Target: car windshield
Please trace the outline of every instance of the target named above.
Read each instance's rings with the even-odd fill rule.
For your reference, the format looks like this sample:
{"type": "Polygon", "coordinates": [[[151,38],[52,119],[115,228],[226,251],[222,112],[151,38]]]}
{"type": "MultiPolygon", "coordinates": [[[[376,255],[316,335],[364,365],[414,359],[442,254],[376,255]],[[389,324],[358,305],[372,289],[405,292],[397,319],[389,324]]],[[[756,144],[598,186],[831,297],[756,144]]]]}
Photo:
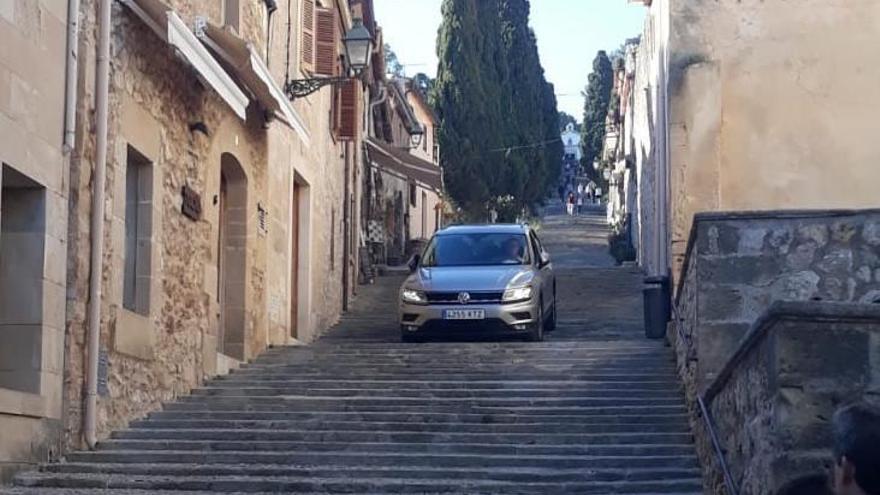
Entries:
{"type": "Polygon", "coordinates": [[[522,234],[500,233],[463,233],[438,235],[433,238],[426,250],[422,262],[423,267],[464,266],[513,265],[519,265],[531,263],[527,246],[526,236],[522,234]]]}

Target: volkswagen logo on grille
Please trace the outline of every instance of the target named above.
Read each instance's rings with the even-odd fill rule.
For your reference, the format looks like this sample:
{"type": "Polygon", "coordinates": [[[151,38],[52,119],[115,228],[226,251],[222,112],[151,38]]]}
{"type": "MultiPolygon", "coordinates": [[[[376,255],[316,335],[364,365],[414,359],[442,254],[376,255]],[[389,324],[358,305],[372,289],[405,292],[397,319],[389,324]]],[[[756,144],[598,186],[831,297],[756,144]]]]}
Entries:
{"type": "Polygon", "coordinates": [[[471,298],[470,294],[467,292],[462,292],[458,294],[458,302],[461,304],[468,304],[471,298]]]}

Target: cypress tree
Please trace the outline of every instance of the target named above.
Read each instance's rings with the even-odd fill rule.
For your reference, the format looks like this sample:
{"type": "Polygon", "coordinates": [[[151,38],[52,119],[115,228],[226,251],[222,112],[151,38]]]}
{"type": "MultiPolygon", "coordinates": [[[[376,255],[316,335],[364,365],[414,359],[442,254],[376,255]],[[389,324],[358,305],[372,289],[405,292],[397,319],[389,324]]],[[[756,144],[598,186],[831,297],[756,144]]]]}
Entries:
{"type": "Polygon", "coordinates": [[[601,154],[605,135],[605,124],[613,87],[613,71],[612,64],[605,51],[599,51],[593,62],[593,71],[588,78],[588,83],[584,92],[585,100],[582,130],[582,147],[583,153],[582,164],[592,178],[600,183],[604,181],[594,168],[593,164],[601,154]]]}
{"type": "Polygon", "coordinates": [[[437,110],[441,123],[439,136],[448,192],[458,203],[473,213],[484,211],[485,205],[494,199],[510,196],[519,207],[531,205],[542,199],[557,176],[562,152],[561,143],[545,143],[558,139],[558,116],[553,88],[546,80],[540,63],[534,34],[528,26],[529,0],[443,0],[443,19],[438,38],[439,67],[434,91],[437,110]]]}

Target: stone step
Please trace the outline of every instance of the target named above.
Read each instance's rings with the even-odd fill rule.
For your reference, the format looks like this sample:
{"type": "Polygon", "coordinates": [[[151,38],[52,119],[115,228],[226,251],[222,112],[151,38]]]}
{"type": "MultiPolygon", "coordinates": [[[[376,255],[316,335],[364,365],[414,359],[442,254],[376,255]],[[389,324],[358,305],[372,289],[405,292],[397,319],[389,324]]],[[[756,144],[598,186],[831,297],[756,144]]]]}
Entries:
{"type": "Polygon", "coordinates": [[[657,382],[671,384],[677,383],[677,376],[672,371],[652,372],[637,370],[609,372],[605,371],[549,371],[537,369],[525,370],[486,370],[478,372],[464,371],[438,374],[424,369],[415,368],[396,372],[384,371],[376,371],[369,373],[341,369],[334,373],[305,370],[294,373],[281,370],[273,371],[266,370],[257,372],[252,370],[247,373],[235,373],[234,377],[244,377],[251,380],[278,379],[295,377],[299,379],[322,379],[328,376],[334,376],[343,381],[367,377],[377,380],[391,380],[408,379],[422,381],[434,379],[442,381],[479,381],[507,379],[512,381],[533,380],[563,380],[593,382],[597,381],[612,382],[657,382]]]}
{"type": "Polygon", "coordinates": [[[444,424],[459,425],[463,427],[470,425],[500,424],[507,425],[523,424],[530,425],[538,424],[559,425],[596,425],[600,427],[616,425],[672,425],[687,424],[690,418],[684,413],[659,413],[645,409],[641,414],[595,414],[591,415],[533,414],[483,414],[438,412],[432,411],[417,413],[411,413],[403,411],[385,412],[351,412],[307,411],[299,412],[283,411],[273,412],[251,411],[225,412],[197,411],[158,411],[150,414],[147,420],[135,421],[132,426],[144,425],[150,423],[206,424],[211,421],[233,424],[240,422],[251,423],[277,422],[298,425],[316,422],[362,422],[366,423],[399,422],[415,425],[444,424]]]}
{"type": "Polygon", "coordinates": [[[115,432],[112,440],[106,442],[103,448],[108,444],[145,440],[155,444],[155,448],[181,449],[177,446],[184,443],[196,445],[203,444],[212,449],[217,444],[234,445],[238,442],[251,442],[255,445],[267,445],[272,448],[270,443],[304,442],[401,443],[432,443],[506,445],[548,446],[591,445],[672,444],[688,443],[691,439],[690,432],[635,431],[622,433],[580,433],[576,432],[558,433],[545,431],[520,433],[476,432],[426,432],[414,431],[314,430],[300,431],[265,429],[151,429],[132,428],[115,432]]]}
{"type": "Polygon", "coordinates": [[[378,380],[300,379],[292,377],[253,379],[243,375],[229,375],[221,379],[212,381],[206,388],[256,387],[263,388],[284,388],[336,390],[343,389],[370,390],[380,389],[391,390],[472,390],[476,391],[509,390],[598,390],[617,391],[680,390],[680,385],[675,382],[665,381],[618,381],[612,382],[577,380],[524,380],[520,381],[502,380],[476,380],[472,381],[454,380],[378,380]]]}
{"type": "Polygon", "coordinates": [[[571,398],[593,398],[613,396],[626,396],[631,399],[672,398],[680,399],[683,395],[677,390],[646,390],[617,388],[613,389],[598,389],[578,387],[550,389],[528,389],[520,388],[498,389],[465,389],[444,390],[389,388],[348,388],[275,387],[243,386],[226,385],[206,387],[192,391],[191,397],[265,397],[288,396],[349,398],[392,397],[402,399],[463,399],[467,398],[488,400],[493,399],[529,398],[533,399],[556,398],[566,397],[571,398]]]}
{"type": "Polygon", "coordinates": [[[242,440],[134,439],[111,439],[99,443],[98,449],[106,451],[126,450],[221,451],[265,451],[284,450],[310,452],[344,450],[367,452],[414,452],[475,453],[505,455],[592,455],[597,452],[603,455],[612,455],[616,452],[649,453],[660,455],[678,451],[675,446],[687,445],[691,440],[691,435],[669,434],[659,434],[650,436],[634,435],[629,438],[613,437],[596,437],[593,444],[553,443],[551,439],[546,443],[524,444],[501,440],[493,441],[484,437],[474,439],[467,443],[461,439],[449,439],[439,435],[400,435],[399,440],[391,439],[392,435],[379,434],[373,437],[366,435],[330,435],[325,439],[318,437],[306,437],[301,440],[242,440]]]}
{"type": "MultiPolygon", "coordinates": [[[[343,403],[325,411],[329,413],[351,412],[358,413],[383,413],[412,414],[437,413],[465,413],[499,415],[515,414],[524,416],[529,415],[592,415],[603,416],[646,412],[662,414],[682,414],[687,411],[683,403],[668,405],[622,405],[588,406],[533,405],[512,407],[482,406],[467,403],[445,404],[410,404],[405,407],[398,405],[347,404],[343,403]]],[[[183,402],[169,403],[164,406],[165,411],[224,412],[309,412],[321,410],[312,405],[293,403],[278,403],[255,405],[225,403],[221,402],[212,405],[196,402],[183,402]]]]}
{"type": "Polygon", "coordinates": [[[452,422],[384,422],[357,420],[353,421],[333,421],[317,418],[311,421],[221,420],[162,420],[154,419],[131,422],[130,427],[134,429],[184,431],[210,430],[293,431],[365,431],[401,433],[410,432],[439,433],[447,432],[504,434],[509,433],[629,433],[647,432],[664,433],[684,433],[690,431],[690,425],[684,417],[675,422],[655,423],[580,424],[575,422],[506,423],[452,422]]]}
{"type": "MultiPolygon", "coordinates": [[[[363,452],[356,450],[361,444],[336,446],[339,450],[319,450],[309,449],[302,451],[277,448],[270,451],[249,450],[241,451],[103,450],[76,452],[68,455],[68,461],[80,463],[169,464],[225,464],[260,465],[279,464],[313,466],[340,465],[364,467],[377,466],[465,467],[474,469],[496,467],[519,468],[587,469],[616,468],[699,468],[693,445],[635,446],[613,446],[586,448],[591,454],[565,455],[540,454],[526,455],[516,453],[448,452],[432,450],[428,452],[413,450],[384,451],[368,444],[363,452]]],[[[430,446],[411,445],[411,447],[425,448],[430,446]]]]}
{"type": "Polygon", "coordinates": [[[532,398],[527,396],[517,397],[474,398],[470,397],[410,397],[385,396],[357,397],[309,396],[305,395],[267,396],[252,397],[227,395],[223,396],[205,396],[197,395],[180,398],[178,403],[200,404],[206,406],[216,405],[224,407],[239,406],[259,409],[263,406],[273,407],[316,408],[326,407],[332,409],[345,406],[358,407],[392,407],[461,405],[475,407],[498,408],[508,408],[536,406],[570,407],[575,406],[673,406],[682,404],[682,397],[628,397],[624,395],[619,396],[559,397],[546,397],[532,398]]]}
{"type": "MultiPolygon", "coordinates": [[[[476,372],[498,370],[537,369],[545,371],[594,371],[598,368],[611,372],[620,371],[649,369],[653,372],[675,371],[675,364],[670,361],[656,361],[641,359],[632,359],[614,358],[613,362],[601,359],[551,359],[529,360],[518,358],[511,358],[504,360],[482,360],[478,364],[468,363],[468,359],[431,360],[427,359],[390,358],[382,360],[375,359],[369,360],[365,359],[351,360],[347,362],[338,362],[333,371],[383,370],[390,372],[401,369],[411,370],[416,367],[438,373],[452,372],[457,373],[466,368],[476,372]]],[[[259,362],[243,365],[237,373],[248,372],[252,370],[267,371],[295,371],[308,369],[315,371],[327,370],[332,365],[317,359],[311,358],[297,362],[259,362]]]]}
{"type": "Polygon", "coordinates": [[[613,468],[586,470],[577,468],[561,469],[507,468],[501,467],[476,469],[470,468],[438,468],[419,466],[411,467],[306,466],[218,464],[198,465],[176,464],[118,464],[96,463],[69,463],[48,465],[43,468],[43,472],[90,474],[124,474],[132,476],[152,475],[159,476],[229,476],[272,477],[367,478],[372,477],[418,479],[460,479],[529,482],[551,482],[555,483],[595,481],[695,480],[701,476],[699,468],[613,468]]]}
{"type": "Polygon", "coordinates": [[[680,491],[693,491],[699,489],[701,483],[698,479],[607,482],[544,483],[445,479],[403,479],[374,477],[351,479],[337,477],[321,478],[222,476],[165,476],[143,475],[138,476],[97,474],[74,474],[38,472],[21,476],[17,481],[21,486],[42,487],[142,489],[153,490],[171,490],[176,489],[214,491],[219,493],[260,491],[272,493],[312,491],[354,493],[372,491],[381,491],[385,493],[418,493],[423,492],[446,493],[494,493],[517,494],[550,493],[632,493],[680,491]]]}

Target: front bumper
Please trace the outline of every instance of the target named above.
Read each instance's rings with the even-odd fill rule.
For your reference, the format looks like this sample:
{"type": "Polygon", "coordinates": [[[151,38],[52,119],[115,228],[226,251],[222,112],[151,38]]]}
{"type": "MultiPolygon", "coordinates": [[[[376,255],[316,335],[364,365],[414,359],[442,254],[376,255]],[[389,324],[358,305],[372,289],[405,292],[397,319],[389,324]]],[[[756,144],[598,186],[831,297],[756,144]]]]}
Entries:
{"type": "Polygon", "coordinates": [[[460,331],[469,333],[483,331],[509,333],[523,333],[531,331],[537,323],[538,307],[538,302],[534,300],[508,304],[477,304],[418,305],[401,302],[399,308],[400,323],[403,333],[455,332],[460,331]],[[481,309],[485,311],[485,320],[443,320],[444,311],[449,309],[481,309]]]}

